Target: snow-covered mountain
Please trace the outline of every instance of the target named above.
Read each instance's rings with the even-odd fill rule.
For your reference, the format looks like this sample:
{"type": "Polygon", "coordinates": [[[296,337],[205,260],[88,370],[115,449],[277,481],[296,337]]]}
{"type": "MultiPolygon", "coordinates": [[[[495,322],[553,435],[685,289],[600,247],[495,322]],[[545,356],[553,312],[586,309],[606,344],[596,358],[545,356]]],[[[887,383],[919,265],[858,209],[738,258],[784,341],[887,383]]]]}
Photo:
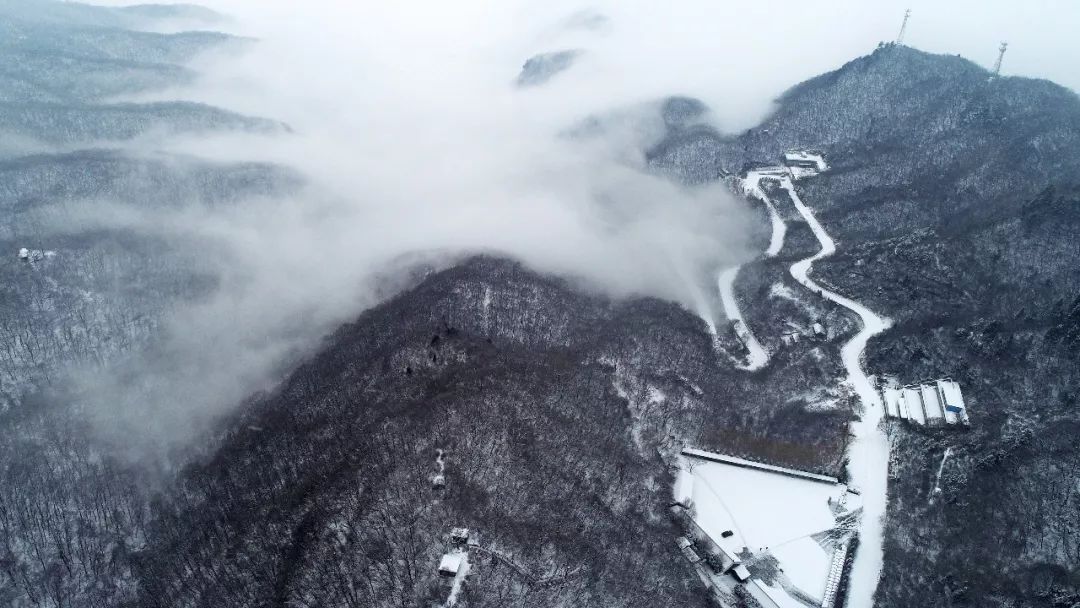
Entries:
{"type": "MultiPolygon", "coordinates": [[[[466,255],[439,267],[414,263],[383,300],[302,353],[291,353],[275,384],[209,424],[194,446],[168,446],[148,465],[102,434],[80,379],[145,358],[161,369],[169,364],[160,326],[171,311],[196,306],[219,287],[214,243],[154,226],[196,208],[241,209],[303,189],[306,179],[290,168],[259,162],[222,162],[122,146],[145,133],[289,132],[277,121],[190,102],[114,103],[113,97],[192,82],[191,57],[210,48],[249,42],[214,33],[158,34],[137,29],[162,18],[215,23],[221,16],[187,5],[109,9],[68,3],[0,1],[0,216],[0,369],[0,605],[20,606],[430,606],[452,597],[458,606],[561,606],[754,605],[749,597],[708,592],[677,537],[691,534],[669,511],[682,448],[690,446],[859,484],[847,468],[860,398],[843,383],[860,364],[874,382],[949,376],[965,387],[971,426],[931,427],[890,418],[883,427],[891,445],[878,606],[1068,606],[1079,602],[1080,452],[1074,445],[1080,384],[1080,98],[1048,81],[996,77],[965,60],[889,44],[789,90],[761,126],[727,137],[708,125],[708,108],[695,98],[673,97],[654,104],[665,136],[644,154],[652,170],[689,185],[720,181],[736,192],[747,169],[776,165],[790,149],[815,150],[828,159],[828,171],[793,183],[761,174],[751,190],[773,207],[759,208],[763,235],[773,212],[775,246],[729,274],[724,304],[743,317],[733,326],[651,297],[616,300],[494,255],[466,255]],[[870,339],[862,360],[841,349],[859,335],[870,339]],[[751,332],[760,364],[747,366],[745,332],[751,332]],[[93,218],[106,208],[112,217],[140,219],[102,225],[93,218]]],[[[518,81],[540,88],[578,55],[541,55],[528,60],[518,81]]],[[[781,578],[775,559],[745,558],[753,577],[781,578]]],[[[842,601],[852,584],[842,559],[829,583],[842,601]]],[[[121,374],[116,386],[137,396],[144,379],[121,374]]]]}

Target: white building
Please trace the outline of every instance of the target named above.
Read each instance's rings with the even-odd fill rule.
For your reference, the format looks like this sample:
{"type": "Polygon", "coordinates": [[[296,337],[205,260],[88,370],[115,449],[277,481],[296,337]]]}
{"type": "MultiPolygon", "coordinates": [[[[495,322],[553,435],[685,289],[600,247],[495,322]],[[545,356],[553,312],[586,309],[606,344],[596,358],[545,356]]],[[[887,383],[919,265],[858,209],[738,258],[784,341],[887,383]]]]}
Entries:
{"type": "Polygon", "coordinates": [[[452,577],[456,577],[461,566],[464,554],[459,552],[443,554],[438,567],[438,573],[443,576],[452,577]]]}
{"type": "Polygon", "coordinates": [[[965,401],[958,383],[947,377],[939,380],[910,385],[902,388],[895,386],[884,386],[880,391],[886,417],[908,420],[921,425],[970,424],[965,401]]]}
{"type": "Polygon", "coordinates": [[[819,172],[825,171],[828,167],[822,155],[806,151],[793,150],[786,152],[783,156],[784,164],[789,167],[813,170],[819,172]]]}

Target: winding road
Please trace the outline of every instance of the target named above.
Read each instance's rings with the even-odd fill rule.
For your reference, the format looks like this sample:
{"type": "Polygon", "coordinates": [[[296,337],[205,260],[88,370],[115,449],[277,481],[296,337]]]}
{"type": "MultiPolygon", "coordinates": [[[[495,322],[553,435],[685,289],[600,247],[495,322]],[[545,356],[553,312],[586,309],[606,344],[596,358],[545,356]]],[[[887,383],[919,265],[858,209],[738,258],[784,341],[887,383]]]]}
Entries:
{"type": "Polygon", "coordinates": [[[724,270],[719,274],[718,285],[725,314],[729,320],[736,322],[741,329],[738,333],[740,339],[747,348],[748,354],[746,364],[737,366],[742,370],[753,371],[763,368],[770,360],[767,352],[749,328],[744,319],[734,295],[734,283],[741,266],[735,266],[724,270]]]}
{"type": "MultiPolygon", "coordinates": [[[[738,336],[747,349],[748,355],[745,364],[737,365],[741,370],[754,371],[764,368],[769,363],[769,355],[745,321],[734,294],[734,283],[742,266],[734,266],[722,270],[718,276],[718,286],[725,315],[731,321],[737,322],[742,330],[738,336]]],[[[743,190],[746,195],[760,199],[766,206],[770,216],[771,230],[770,243],[764,255],[768,257],[775,257],[782,250],[786,234],[786,224],[769,198],[759,186],[762,179],[778,179],[783,173],[783,168],[770,168],[750,172],[743,180],[743,190]]],[[[715,326],[710,323],[710,328],[715,335],[715,326]]]]}
{"type": "MultiPolygon", "coordinates": [[[[851,426],[853,439],[848,448],[849,484],[860,491],[863,505],[858,527],[859,545],[854,557],[846,605],[855,608],[871,607],[883,566],[883,524],[887,501],[887,483],[889,444],[879,424],[883,416],[883,408],[878,394],[862,366],[862,357],[869,340],[891,327],[891,321],[878,315],[862,304],[825,288],[810,277],[814,263],[835,253],[836,245],[809,207],[801,200],[792,183],[792,171],[784,167],[770,167],[750,171],[742,181],[745,195],[763,200],[769,212],[773,232],[765,257],[775,257],[783,248],[787,227],[772,201],[761,188],[762,179],[777,179],[820,244],[818,253],[791,264],[790,272],[794,279],[810,291],[851,311],[859,317],[862,327],[841,349],[841,358],[847,374],[846,383],[851,386],[862,407],[861,415],[851,426]]],[[[718,276],[718,286],[727,319],[738,322],[743,331],[740,336],[749,352],[746,364],[738,366],[745,370],[757,370],[768,364],[769,355],[746,325],[734,294],[734,283],[741,266],[724,269],[718,276]]],[[[796,176],[812,176],[816,171],[796,171],[796,176]]],[[[819,170],[828,169],[823,160],[818,156],[819,170]]],[[[716,326],[707,320],[714,335],[716,326]]]]}
{"type": "Polygon", "coordinates": [[[744,192],[748,195],[762,200],[766,206],[769,213],[772,232],[769,246],[765,253],[766,257],[775,257],[782,250],[786,233],[786,225],[771,201],[761,188],[760,183],[763,179],[777,179],[784,178],[783,168],[768,168],[748,172],[747,176],[743,181],[744,192]]]}
{"type": "Polygon", "coordinates": [[[859,419],[852,424],[853,440],[848,449],[848,466],[851,485],[862,491],[863,511],[859,526],[859,545],[854,560],[846,605],[854,607],[868,607],[873,605],[873,597],[881,575],[883,563],[883,522],[887,500],[887,482],[889,443],[878,425],[884,413],[879,396],[862,367],[861,360],[869,339],[891,327],[891,321],[876,314],[862,304],[822,287],[809,276],[815,262],[836,253],[835,243],[795,191],[790,179],[782,179],[781,184],[821,245],[819,253],[792,264],[790,271],[793,277],[808,289],[858,314],[863,328],[841,348],[841,357],[847,373],[847,383],[851,385],[859,399],[863,410],[859,419]]]}

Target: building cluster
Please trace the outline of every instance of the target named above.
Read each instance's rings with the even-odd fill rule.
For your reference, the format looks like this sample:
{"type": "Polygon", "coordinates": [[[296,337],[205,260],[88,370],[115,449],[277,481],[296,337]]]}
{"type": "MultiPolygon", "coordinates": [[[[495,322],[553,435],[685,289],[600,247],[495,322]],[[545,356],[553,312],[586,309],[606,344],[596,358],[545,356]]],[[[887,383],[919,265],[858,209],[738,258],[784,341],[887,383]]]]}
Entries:
{"type": "Polygon", "coordinates": [[[799,150],[791,150],[783,154],[783,163],[793,179],[798,179],[804,177],[809,177],[825,171],[829,168],[823,155],[819,153],[799,150]]]}
{"type": "Polygon", "coordinates": [[[968,425],[970,421],[965,401],[959,384],[951,379],[947,378],[901,386],[892,378],[886,380],[880,391],[885,414],[889,418],[908,420],[921,425],[934,426],[963,424],[968,425]]]}
{"type": "Polygon", "coordinates": [[[824,340],[828,339],[828,330],[824,323],[820,321],[814,321],[808,330],[801,328],[793,323],[788,321],[781,335],[781,341],[786,346],[791,346],[797,344],[804,339],[819,340],[824,340]]]}
{"type": "Polygon", "coordinates": [[[450,530],[447,552],[442,556],[438,568],[438,573],[445,577],[456,577],[460,574],[465,574],[463,568],[467,563],[469,545],[475,544],[475,539],[471,536],[469,528],[455,527],[450,530]]]}

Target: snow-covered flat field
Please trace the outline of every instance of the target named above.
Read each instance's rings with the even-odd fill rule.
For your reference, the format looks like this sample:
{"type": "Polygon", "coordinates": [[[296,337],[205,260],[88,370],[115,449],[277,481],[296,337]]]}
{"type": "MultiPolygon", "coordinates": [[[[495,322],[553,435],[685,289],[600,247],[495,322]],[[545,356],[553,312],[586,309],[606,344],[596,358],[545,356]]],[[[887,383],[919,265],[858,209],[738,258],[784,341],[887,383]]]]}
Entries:
{"type": "Polygon", "coordinates": [[[692,464],[693,480],[692,496],[696,521],[713,539],[720,539],[724,531],[732,530],[752,552],[759,552],[834,527],[835,517],[829,508],[829,498],[838,498],[844,491],[842,486],[792,477],[780,474],[721,463],[695,459],[692,464]]]}
{"type": "MultiPolygon", "coordinates": [[[[837,513],[831,506],[849,497],[847,487],[827,477],[804,478],[778,468],[767,470],[695,457],[684,452],[682,469],[676,484],[676,500],[690,504],[693,520],[715,542],[747,563],[771,556],[777,560],[783,582],[757,581],[763,591],[781,605],[804,606],[784,591],[784,585],[792,585],[805,595],[820,599],[824,597],[833,561],[833,550],[820,545],[812,536],[837,527],[837,513]]],[[[854,500],[839,512],[847,512],[859,502],[854,500]]]]}

